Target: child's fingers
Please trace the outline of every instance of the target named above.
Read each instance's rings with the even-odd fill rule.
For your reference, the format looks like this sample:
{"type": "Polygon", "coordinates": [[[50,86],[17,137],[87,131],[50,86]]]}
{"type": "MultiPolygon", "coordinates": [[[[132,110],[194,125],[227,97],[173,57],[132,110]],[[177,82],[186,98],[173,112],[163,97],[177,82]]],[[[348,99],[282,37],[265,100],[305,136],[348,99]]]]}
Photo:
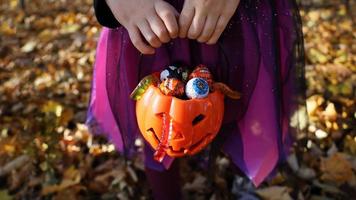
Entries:
{"type": "Polygon", "coordinates": [[[191,26],[189,28],[188,33],[187,35],[189,39],[197,39],[201,33],[204,27],[204,26],[206,19],[207,16],[203,13],[195,13],[191,26]]]}
{"type": "Polygon", "coordinates": [[[230,1],[225,5],[226,7],[222,10],[224,10],[220,16],[219,18],[215,29],[214,32],[211,37],[208,41],[207,44],[215,44],[218,40],[221,35],[225,29],[231,18],[235,13],[237,7],[240,1],[238,0],[232,0],[234,1],[230,1]],[[230,5],[228,6],[226,5],[230,5]]]}
{"type": "Polygon", "coordinates": [[[168,17],[164,19],[164,22],[168,30],[170,37],[173,39],[178,37],[179,29],[177,19],[174,15],[169,15],[168,17]]]}
{"type": "Polygon", "coordinates": [[[138,25],[138,27],[142,34],[146,40],[152,47],[156,48],[160,47],[162,43],[161,43],[159,39],[156,35],[152,30],[148,22],[149,21],[143,20],[138,25]]]}
{"type": "Polygon", "coordinates": [[[170,38],[169,34],[164,24],[161,20],[157,15],[153,15],[155,16],[150,16],[148,19],[149,24],[152,30],[159,39],[161,43],[165,43],[169,42],[170,38]]]}
{"type": "Polygon", "coordinates": [[[155,8],[156,10],[156,12],[163,22],[168,31],[169,34],[172,39],[176,38],[178,36],[179,30],[177,19],[177,18],[179,15],[175,8],[168,4],[161,4],[155,8]],[[160,13],[160,10],[164,10],[162,11],[160,13]]]}
{"type": "Polygon", "coordinates": [[[181,38],[185,38],[187,37],[187,33],[191,24],[192,23],[195,12],[194,8],[190,7],[191,6],[186,6],[186,3],[185,3],[182,11],[179,18],[179,37],[181,38]]]}
{"type": "Polygon", "coordinates": [[[131,40],[133,44],[141,53],[146,54],[154,54],[155,50],[155,49],[145,43],[142,39],[142,37],[138,28],[139,27],[134,27],[129,29],[128,28],[129,35],[131,40]]]}
{"type": "Polygon", "coordinates": [[[172,39],[176,38],[178,36],[178,32],[179,30],[176,16],[172,13],[168,13],[166,14],[161,14],[160,16],[164,23],[169,33],[169,34],[172,39]],[[161,16],[164,15],[166,16],[161,16]]]}
{"type": "Polygon", "coordinates": [[[218,18],[218,16],[208,16],[203,29],[202,33],[200,35],[197,40],[202,43],[205,42],[207,42],[211,37],[214,32],[215,28],[217,24],[218,18]]]}
{"type": "Polygon", "coordinates": [[[221,15],[219,18],[216,26],[214,32],[211,37],[207,42],[207,44],[215,44],[224,30],[229,20],[229,18],[225,16],[221,15]]]}

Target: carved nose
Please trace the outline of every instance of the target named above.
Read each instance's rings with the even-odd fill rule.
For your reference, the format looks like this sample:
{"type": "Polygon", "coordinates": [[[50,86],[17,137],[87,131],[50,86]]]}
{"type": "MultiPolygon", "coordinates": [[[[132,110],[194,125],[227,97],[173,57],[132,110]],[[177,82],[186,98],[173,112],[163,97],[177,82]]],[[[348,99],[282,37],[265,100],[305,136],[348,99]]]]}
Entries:
{"type": "Polygon", "coordinates": [[[178,132],[174,135],[173,140],[179,140],[184,138],[184,136],[180,133],[182,132],[178,132]]]}

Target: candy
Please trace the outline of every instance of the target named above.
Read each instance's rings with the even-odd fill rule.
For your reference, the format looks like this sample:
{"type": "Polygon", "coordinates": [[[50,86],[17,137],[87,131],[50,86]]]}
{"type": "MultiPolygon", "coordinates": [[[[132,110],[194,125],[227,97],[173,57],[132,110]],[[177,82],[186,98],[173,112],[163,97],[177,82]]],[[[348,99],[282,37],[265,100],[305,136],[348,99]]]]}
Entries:
{"type": "Polygon", "coordinates": [[[189,76],[189,79],[196,78],[202,78],[207,81],[207,82],[209,86],[210,87],[211,87],[213,82],[213,78],[212,75],[207,67],[203,65],[198,65],[192,72],[189,76]]]}
{"type": "Polygon", "coordinates": [[[159,87],[162,93],[166,95],[171,96],[179,97],[183,95],[184,95],[184,83],[178,79],[174,78],[167,78],[161,83],[159,87]]]}
{"type": "Polygon", "coordinates": [[[186,83],[189,79],[189,72],[188,68],[180,67],[178,70],[181,75],[181,80],[186,83]]]}
{"type": "Polygon", "coordinates": [[[196,98],[200,99],[201,98],[205,98],[209,93],[209,86],[207,82],[207,81],[202,78],[191,78],[186,85],[185,90],[185,92],[188,98],[192,99],[196,99],[196,98]]]}
{"type": "Polygon", "coordinates": [[[181,80],[181,81],[186,82],[188,81],[188,77],[189,73],[188,69],[184,67],[180,67],[170,66],[167,69],[163,70],[160,74],[160,80],[163,81],[167,79],[168,78],[175,78],[181,80]]]}
{"type": "Polygon", "coordinates": [[[175,66],[169,66],[169,67],[163,70],[160,75],[160,79],[162,82],[169,78],[172,78],[181,79],[181,74],[179,70],[180,69],[175,66]]]}
{"type": "Polygon", "coordinates": [[[160,81],[159,80],[158,75],[157,73],[153,73],[153,74],[145,76],[139,83],[136,87],[132,92],[130,95],[130,98],[134,100],[139,100],[150,85],[154,85],[156,86],[158,85],[160,81]]]}
{"type": "Polygon", "coordinates": [[[213,91],[218,90],[228,97],[232,99],[236,99],[235,100],[240,98],[241,96],[242,95],[238,92],[233,90],[227,85],[223,83],[219,82],[214,82],[213,85],[213,91]]]}

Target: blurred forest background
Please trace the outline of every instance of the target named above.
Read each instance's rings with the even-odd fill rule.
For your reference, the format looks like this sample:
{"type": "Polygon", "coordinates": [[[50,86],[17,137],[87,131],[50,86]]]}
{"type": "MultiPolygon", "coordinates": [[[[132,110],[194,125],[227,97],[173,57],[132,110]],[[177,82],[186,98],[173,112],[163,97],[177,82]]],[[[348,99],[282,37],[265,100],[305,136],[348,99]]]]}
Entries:
{"type": "MultiPolygon", "coordinates": [[[[90,135],[84,123],[89,95],[96,44],[100,28],[93,15],[92,0],[33,0],[29,1],[7,0],[0,0],[0,200],[23,199],[53,199],[57,200],[92,199],[150,199],[150,194],[144,174],[142,157],[126,162],[104,138],[90,135]]],[[[296,199],[326,200],[331,199],[356,199],[356,145],[355,118],[356,50],[354,22],[355,2],[346,0],[300,0],[306,51],[308,89],[307,94],[308,127],[306,132],[298,136],[295,152],[288,159],[287,164],[279,169],[276,176],[256,189],[244,178],[231,173],[229,162],[226,158],[220,156],[216,162],[218,171],[210,185],[205,171],[188,159],[182,160],[183,191],[186,199],[281,199],[285,200],[296,199]]]]}

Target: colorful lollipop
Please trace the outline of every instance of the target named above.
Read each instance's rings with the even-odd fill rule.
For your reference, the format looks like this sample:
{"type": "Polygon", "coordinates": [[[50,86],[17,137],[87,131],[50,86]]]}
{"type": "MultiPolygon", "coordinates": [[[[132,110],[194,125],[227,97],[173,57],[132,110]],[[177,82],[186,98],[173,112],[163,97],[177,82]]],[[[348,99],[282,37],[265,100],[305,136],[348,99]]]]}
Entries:
{"type": "Polygon", "coordinates": [[[191,99],[196,99],[205,98],[209,93],[209,86],[207,82],[207,81],[202,78],[191,78],[186,85],[185,90],[187,97],[191,99]]]}
{"type": "Polygon", "coordinates": [[[184,83],[178,79],[174,78],[167,78],[161,83],[159,87],[162,93],[166,95],[171,96],[179,97],[183,95],[184,95],[184,83]]]}

